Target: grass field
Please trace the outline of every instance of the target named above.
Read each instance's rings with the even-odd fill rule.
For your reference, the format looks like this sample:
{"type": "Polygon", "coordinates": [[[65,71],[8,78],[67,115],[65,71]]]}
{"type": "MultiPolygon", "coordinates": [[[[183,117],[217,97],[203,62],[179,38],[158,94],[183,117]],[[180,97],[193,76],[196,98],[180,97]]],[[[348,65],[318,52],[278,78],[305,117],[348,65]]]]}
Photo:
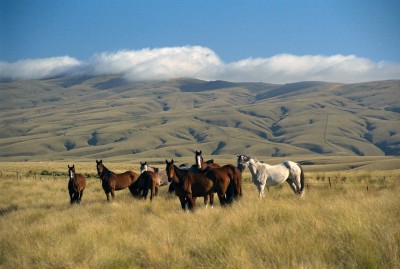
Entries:
{"type": "MultiPolygon", "coordinates": [[[[296,197],[285,183],[280,187],[270,188],[263,200],[259,200],[255,186],[249,183],[249,172],[244,173],[243,198],[231,207],[221,208],[218,203],[214,208],[205,208],[200,198],[197,209],[193,214],[181,211],[178,199],[173,195],[167,193],[167,187],[161,187],[159,195],[151,202],[132,199],[127,189],[116,193],[116,202],[108,203],[98,178],[94,176],[87,179],[87,187],[80,205],[70,206],[67,188],[66,163],[50,162],[32,163],[0,163],[0,268],[254,268],[400,268],[400,171],[396,169],[387,171],[372,170],[348,171],[322,169],[306,172],[306,192],[303,198],[296,197]]],[[[77,172],[93,174],[94,163],[76,163],[77,172]]],[[[117,172],[138,168],[130,164],[109,163],[108,167],[117,172]]]]}

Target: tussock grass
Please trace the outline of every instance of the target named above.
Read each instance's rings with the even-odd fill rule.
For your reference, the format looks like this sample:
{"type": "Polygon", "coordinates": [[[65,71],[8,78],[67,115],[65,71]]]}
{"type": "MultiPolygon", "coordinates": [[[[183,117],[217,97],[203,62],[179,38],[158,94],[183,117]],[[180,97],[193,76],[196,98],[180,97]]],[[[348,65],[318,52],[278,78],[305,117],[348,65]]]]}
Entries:
{"type": "MultiPolygon", "coordinates": [[[[361,181],[347,173],[349,179],[331,188],[326,185],[316,188],[310,187],[302,198],[295,196],[287,186],[270,188],[263,200],[258,199],[256,188],[250,183],[243,184],[244,197],[231,207],[221,208],[218,203],[214,208],[205,208],[200,198],[195,213],[181,212],[178,199],[173,195],[167,193],[167,187],[162,187],[158,197],[151,202],[132,199],[127,189],[116,193],[116,202],[108,203],[97,179],[89,179],[80,205],[69,205],[66,177],[50,177],[39,179],[30,177],[10,178],[5,173],[0,179],[0,268],[204,268],[208,267],[221,268],[398,268],[400,264],[400,213],[399,182],[395,176],[382,178],[378,172],[371,172],[371,178],[380,178],[388,183],[381,188],[372,187],[367,191],[361,181]]],[[[309,183],[318,183],[317,174],[309,174],[309,183]]],[[[335,177],[337,172],[325,176],[335,177]]]]}

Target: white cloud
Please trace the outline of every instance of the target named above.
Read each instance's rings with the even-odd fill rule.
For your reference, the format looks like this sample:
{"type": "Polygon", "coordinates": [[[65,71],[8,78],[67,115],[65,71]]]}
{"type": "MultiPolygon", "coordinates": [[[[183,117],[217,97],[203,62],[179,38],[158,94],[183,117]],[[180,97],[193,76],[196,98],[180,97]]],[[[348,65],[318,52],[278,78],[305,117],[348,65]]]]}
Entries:
{"type": "Polygon", "coordinates": [[[357,82],[388,79],[400,79],[400,64],[396,63],[381,62],[377,63],[365,58],[361,58],[354,55],[334,55],[330,56],[316,55],[308,55],[300,56],[288,54],[281,54],[266,58],[248,58],[236,62],[226,63],[222,62],[216,53],[209,48],[198,46],[185,46],[181,47],[175,47],[135,50],[126,50],[114,52],[106,52],[94,55],[88,62],[83,63],[69,56],[18,61],[14,63],[0,62],[0,80],[10,80],[37,79],[66,74],[84,73],[93,75],[112,74],[121,74],[128,80],[150,80],[167,79],[181,77],[190,77],[208,80],[249,81],[256,81],[274,83],[284,83],[313,80],[339,82],[357,82]]]}
{"type": "Polygon", "coordinates": [[[285,54],[281,54],[268,58],[247,59],[232,63],[226,65],[223,76],[228,80],[233,81],[247,81],[245,80],[279,83],[286,83],[290,82],[315,80],[320,81],[349,82],[359,82],[359,81],[400,78],[400,65],[384,66],[378,67],[381,65],[364,58],[359,58],[353,55],[348,56],[338,55],[329,56],[313,55],[300,56],[285,54]],[[381,74],[377,75],[378,68],[382,70],[381,74]]]}
{"type": "Polygon", "coordinates": [[[81,66],[81,62],[72,57],[66,56],[60,57],[55,57],[40,59],[32,59],[22,60],[14,63],[2,62],[0,60],[0,80],[20,80],[39,79],[57,76],[70,72],[77,68],[81,66]]]}
{"type": "Polygon", "coordinates": [[[129,80],[141,80],[164,79],[180,77],[193,77],[206,79],[213,75],[222,65],[222,63],[216,54],[208,48],[197,46],[191,47],[188,46],[184,47],[177,47],[153,49],[144,49],[136,51],[121,51],[114,53],[103,53],[93,56],[89,65],[93,67],[94,74],[107,74],[112,73],[123,74],[129,80]]]}

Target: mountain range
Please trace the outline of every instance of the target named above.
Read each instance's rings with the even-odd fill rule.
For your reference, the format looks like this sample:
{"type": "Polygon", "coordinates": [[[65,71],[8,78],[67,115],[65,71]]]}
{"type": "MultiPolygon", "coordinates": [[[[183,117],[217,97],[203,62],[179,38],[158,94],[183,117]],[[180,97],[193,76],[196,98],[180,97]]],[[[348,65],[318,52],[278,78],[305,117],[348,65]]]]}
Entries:
{"type": "Polygon", "coordinates": [[[130,82],[118,75],[92,77],[84,76],[61,77],[38,80],[6,82],[0,83],[0,161],[63,160],[78,159],[85,160],[102,159],[129,160],[133,158],[166,158],[192,156],[195,150],[201,150],[208,155],[231,155],[238,152],[252,155],[277,157],[307,155],[371,156],[400,155],[400,80],[378,81],[350,84],[310,81],[286,84],[250,83],[236,83],[225,81],[206,81],[188,78],[160,81],[130,82]]]}

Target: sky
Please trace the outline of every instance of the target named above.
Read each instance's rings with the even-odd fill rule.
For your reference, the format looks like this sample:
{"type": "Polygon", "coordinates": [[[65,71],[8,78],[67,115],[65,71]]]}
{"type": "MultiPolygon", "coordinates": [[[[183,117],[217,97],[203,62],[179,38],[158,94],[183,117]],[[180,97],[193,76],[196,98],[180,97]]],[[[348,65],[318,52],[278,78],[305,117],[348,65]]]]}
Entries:
{"type": "Polygon", "coordinates": [[[286,83],[312,80],[350,83],[375,80],[400,79],[400,1],[394,0],[340,0],[336,1],[278,0],[255,1],[247,0],[165,0],[161,1],[143,0],[92,0],[0,0],[0,81],[39,79],[67,75],[88,75],[121,74],[129,81],[190,77],[208,80],[249,81],[275,83],[286,83]]]}

